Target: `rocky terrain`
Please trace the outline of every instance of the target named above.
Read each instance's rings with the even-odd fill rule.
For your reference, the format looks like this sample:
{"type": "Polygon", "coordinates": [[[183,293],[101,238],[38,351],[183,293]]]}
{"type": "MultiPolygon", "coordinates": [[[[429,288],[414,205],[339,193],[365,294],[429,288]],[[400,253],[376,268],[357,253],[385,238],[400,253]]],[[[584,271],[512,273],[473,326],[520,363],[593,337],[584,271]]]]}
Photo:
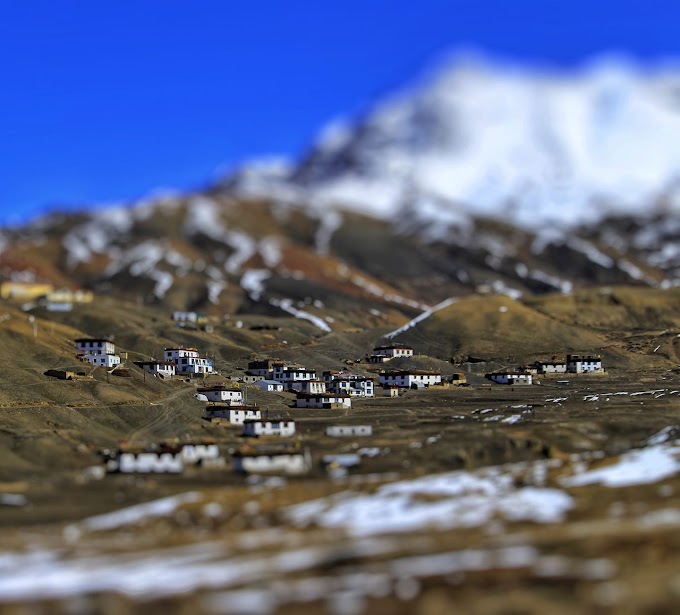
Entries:
{"type": "MultiPolygon", "coordinates": [[[[298,441],[312,453],[313,471],[301,478],[243,477],[226,468],[186,470],[183,475],[100,475],[97,450],[124,441],[141,446],[167,438],[214,438],[225,455],[242,444],[240,430],[202,421],[203,404],[193,397],[198,383],[145,377],[134,361],[158,356],[165,345],[191,344],[212,357],[219,372],[207,381],[220,383],[241,375],[248,359],[271,355],[319,369],[337,369],[362,356],[406,318],[395,311],[394,322],[321,330],[313,321],[288,314],[246,313],[226,320],[213,316],[213,333],[176,327],[167,309],[103,296],[66,314],[35,309],[33,324],[19,307],[4,301],[0,326],[0,503],[0,599],[7,612],[71,612],[74,607],[102,613],[200,610],[217,613],[324,612],[362,613],[375,611],[438,613],[454,604],[472,612],[670,612],[677,607],[678,444],[678,291],[624,286],[513,299],[503,295],[470,295],[444,306],[390,338],[414,345],[417,356],[397,363],[466,374],[469,387],[409,391],[397,399],[355,400],[352,410],[293,410],[291,393],[272,394],[247,386],[249,400],[298,422],[298,441]],[[596,351],[604,357],[607,374],[541,379],[540,385],[518,388],[489,384],[484,372],[574,350],[596,351]],[[114,337],[119,351],[127,353],[126,376],[78,364],[71,340],[104,332],[114,337]],[[345,476],[328,474],[320,462],[324,454],[358,452],[363,460],[345,476]],[[341,441],[324,436],[326,425],[373,424],[374,436],[341,441]],[[49,369],[83,371],[90,377],[66,382],[44,374],[49,369]]],[[[376,367],[361,362],[351,369],[374,376],[376,367]]]]}

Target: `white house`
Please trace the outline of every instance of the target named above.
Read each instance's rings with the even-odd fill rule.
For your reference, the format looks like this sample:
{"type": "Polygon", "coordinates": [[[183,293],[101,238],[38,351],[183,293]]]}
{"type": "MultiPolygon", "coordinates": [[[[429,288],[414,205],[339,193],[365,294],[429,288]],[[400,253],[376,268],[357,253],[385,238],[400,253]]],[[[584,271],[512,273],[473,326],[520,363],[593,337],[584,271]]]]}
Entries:
{"type": "Polygon", "coordinates": [[[372,379],[358,376],[351,376],[347,377],[341,377],[331,380],[326,387],[328,391],[336,393],[344,393],[354,397],[365,397],[367,398],[374,397],[374,382],[372,379]]]}
{"type": "Polygon", "coordinates": [[[374,380],[358,374],[352,374],[345,372],[327,371],[322,374],[326,384],[326,390],[330,392],[347,394],[353,397],[374,397],[374,380]]]}
{"type": "Polygon", "coordinates": [[[289,388],[296,391],[313,395],[325,393],[326,391],[326,382],[319,380],[307,380],[290,383],[289,388]]]}
{"type": "Polygon", "coordinates": [[[166,348],[164,352],[164,357],[165,361],[174,362],[176,367],[176,374],[187,374],[192,375],[213,373],[213,362],[204,357],[201,357],[196,349],[180,347],[178,348],[166,348]]]}
{"type": "Polygon", "coordinates": [[[291,475],[298,475],[306,473],[311,469],[312,465],[310,454],[308,450],[303,451],[283,451],[272,451],[267,453],[251,452],[238,452],[234,454],[234,471],[241,473],[267,474],[272,473],[291,475]]]}
{"type": "Polygon", "coordinates": [[[259,380],[253,383],[254,385],[264,390],[270,392],[284,392],[284,385],[278,381],[272,380],[259,380]]]}
{"type": "Polygon", "coordinates": [[[206,397],[207,401],[215,403],[219,402],[234,406],[239,406],[243,404],[243,392],[238,388],[230,388],[223,385],[215,385],[208,387],[201,387],[197,388],[197,393],[206,397]]]}
{"type": "Polygon", "coordinates": [[[177,347],[179,348],[165,348],[164,353],[164,360],[170,362],[177,364],[180,358],[199,358],[199,352],[194,348],[177,347]]]}
{"type": "Polygon", "coordinates": [[[204,418],[210,420],[214,418],[227,419],[231,424],[242,425],[247,420],[260,420],[262,417],[261,412],[258,408],[254,407],[241,406],[234,409],[228,407],[212,406],[207,406],[205,412],[204,418]]]}
{"type": "Polygon", "coordinates": [[[213,373],[214,369],[211,361],[204,357],[197,358],[180,358],[176,366],[177,373],[193,375],[213,373]]]}
{"type": "Polygon", "coordinates": [[[381,346],[374,348],[372,352],[372,356],[377,357],[386,357],[389,361],[389,359],[405,357],[412,357],[414,353],[413,349],[411,347],[401,344],[392,344],[394,345],[381,346]]]}
{"type": "Polygon", "coordinates": [[[120,358],[116,353],[115,343],[111,339],[97,338],[80,338],[75,340],[76,349],[81,353],[80,358],[87,361],[93,365],[103,367],[110,368],[122,363],[120,358]]]}
{"type": "Polygon", "coordinates": [[[183,446],[181,450],[181,457],[184,463],[192,465],[196,465],[200,464],[204,461],[211,461],[216,460],[221,456],[217,444],[211,443],[188,443],[183,446]]]}
{"type": "Polygon", "coordinates": [[[181,451],[174,452],[141,452],[137,453],[127,452],[120,452],[114,456],[109,458],[106,463],[106,468],[108,472],[132,473],[182,473],[184,465],[181,451]]]}
{"type": "Polygon", "coordinates": [[[567,372],[567,366],[566,362],[562,361],[551,360],[549,361],[536,361],[535,364],[538,372],[542,374],[563,374],[567,372]]]}
{"type": "Polygon", "coordinates": [[[334,437],[359,436],[372,436],[372,425],[361,425],[341,426],[337,426],[330,426],[326,428],[326,435],[334,437]]]}
{"type": "Polygon", "coordinates": [[[298,393],[296,397],[296,407],[301,408],[334,409],[346,409],[351,407],[351,398],[348,394],[334,393],[327,393],[316,394],[298,393]]]}
{"type": "Polygon", "coordinates": [[[154,376],[164,378],[172,378],[176,373],[175,363],[164,361],[149,361],[147,362],[137,362],[136,364],[143,368],[144,371],[154,376]]]}
{"type": "Polygon", "coordinates": [[[115,343],[112,340],[103,338],[80,338],[75,340],[76,348],[82,353],[92,355],[115,355],[116,351],[115,343]]]}
{"type": "Polygon", "coordinates": [[[243,424],[244,427],[243,436],[250,437],[270,436],[291,437],[296,434],[296,426],[294,420],[245,420],[243,424]]]}
{"type": "Polygon", "coordinates": [[[600,355],[585,355],[567,354],[567,371],[571,373],[583,373],[602,372],[603,370],[602,363],[600,355]]]}
{"type": "Polygon", "coordinates": [[[400,387],[417,388],[421,386],[427,387],[434,385],[441,384],[442,380],[441,373],[422,370],[400,370],[381,373],[379,377],[379,383],[383,385],[395,385],[400,387]]]}
{"type": "Polygon", "coordinates": [[[276,364],[273,368],[268,377],[273,380],[279,381],[286,386],[292,383],[313,380],[317,380],[317,376],[316,371],[306,369],[303,367],[297,367],[280,364],[276,364]]]}
{"type": "Polygon", "coordinates": [[[247,367],[247,374],[254,376],[260,376],[264,378],[268,378],[273,371],[274,366],[276,362],[271,359],[267,359],[263,360],[259,360],[253,361],[248,362],[247,367]]]}
{"type": "Polygon", "coordinates": [[[533,375],[529,373],[516,371],[505,371],[503,372],[498,372],[486,374],[487,378],[499,384],[520,385],[531,385],[533,382],[533,375]]]}
{"type": "Polygon", "coordinates": [[[267,380],[265,376],[258,375],[254,375],[246,373],[241,378],[240,376],[239,380],[247,384],[255,384],[263,380],[267,380]]]}
{"type": "Polygon", "coordinates": [[[94,355],[86,354],[81,356],[83,359],[96,366],[109,368],[114,367],[120,364],[121,360],[118,355],[114,355],[108,354],[102,355],[98,354],[94,355]]]}
{"type": "Polygon", "coordinates": [[[204,315],[198,313],[194,311],[174,311],[172,315],[173,321],[178,322],[199,324],[207,320],[204,315]]]}
{"type": "Polygon", "coordinates": [[[384,385],[383,388],[383,396],[388,397],[398,397],[399,395],[399,389],[398,385],[384,385]]]}

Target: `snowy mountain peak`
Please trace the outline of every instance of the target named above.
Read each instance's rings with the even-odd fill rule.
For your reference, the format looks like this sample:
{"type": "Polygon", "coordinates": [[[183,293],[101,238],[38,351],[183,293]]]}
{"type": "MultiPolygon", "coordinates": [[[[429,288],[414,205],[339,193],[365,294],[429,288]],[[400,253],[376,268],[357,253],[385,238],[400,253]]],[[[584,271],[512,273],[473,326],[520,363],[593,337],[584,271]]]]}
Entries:
{"type": "Polygon", "coordinates": [[[540,227],[549,222],[570,225],[596,221],[608,213],[628,214],[649,211],[655,207],[680,205],[676,191],[680,173],[680,68],[671,65],[650,69],[613,55],[572,71],[528,68],[466,55],[445,64],[413,85],[377,103],[362,116],[351,122],[334,122],[327,127],[307,156],[287,173],[249,174],[249,181],[231,184],[248,193],[293,194],[328,208],[331,204],[390,217],[407,205],[412,212],[419,198],[442,203],[438,209],[428,208],[435,215],[447,207],[456,213],[497,217],[521,226],[540,227]]]}

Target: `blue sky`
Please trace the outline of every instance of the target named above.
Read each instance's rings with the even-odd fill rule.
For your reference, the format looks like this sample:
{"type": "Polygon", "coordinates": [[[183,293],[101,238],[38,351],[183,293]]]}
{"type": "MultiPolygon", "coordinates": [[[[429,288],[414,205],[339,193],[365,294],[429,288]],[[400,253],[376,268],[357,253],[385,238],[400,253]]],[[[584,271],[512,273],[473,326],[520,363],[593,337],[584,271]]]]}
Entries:
{"type": "Polygon", "coordinates": [[[306,0],[231,2],[227,0],[104,2],[55,0],[0,1],[0,51],[3,85],[0,105],[0,222],[14,221],[47,208],[133,200],[160,188],[192,189],[210,181],[218,168],[229,168],[246,159],[270,154],[301,155],[327,120],[357,112],[381,94],[410,79],[431,60],[452,49],[473,47],[501,57],[569,66],[609,49],[624,51],[645,60],[680,55],[677,26],[680,20],[680,2],[654,0],[640,1],[419,0],[415,1],[351,0],[321,2],[306,0]]]}

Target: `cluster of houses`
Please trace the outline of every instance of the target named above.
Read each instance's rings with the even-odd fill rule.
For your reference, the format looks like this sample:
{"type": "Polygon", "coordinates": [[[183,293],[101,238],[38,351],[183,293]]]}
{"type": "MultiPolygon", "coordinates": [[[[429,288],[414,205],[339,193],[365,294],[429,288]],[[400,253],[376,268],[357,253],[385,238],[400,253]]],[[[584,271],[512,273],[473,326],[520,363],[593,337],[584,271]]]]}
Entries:
{"type": "MultiPolygon", "coordinates": [[[[165,378],[170,378],[176,375],[203,376],[214,372],[213,362],[209,358],[201,356],[195,348],[178,347],[164,349],[164,361],[155,360],[135,362],[146,372],[154,376],[165,378]]],[[[116,352],[116,347],[114,341],[108,338],[80,338],[75,340],[75,345],[78,352],[78,358],[98,367],[112,368],[121,364],[121,358],[116,352]]]]}
{"type": "Polygon", "coordinates": [[[499,384],[508,384],[516,386],[529,385],[533,384],[535,376],[542,375],[578,374],[591,373],[604,373],[600,355],[582,354],[567,354],[565,360],[559,360],[555,357],[546,361],[541,360],[514,370],[504,370],[486,374],[487,378],[499,384]]]}
{"type": "MultiPolygon", "coordinates": [[[[320,379],[314,370],[273,359],[250,361],[246,372],[249,382],[269,392],[295,392],[294,408],[350,409],[353,397],[375,397],[375,381],[369,377],[344,371],[324,371],[320,379]]],[[[241,436],[251,439],[268,438],[292,439],[298,432],[295,419],[264,415],[258,406],[246,403],[243,390],[237,387],[218,384],[196,388],[195,398],[207,402],[204,418],[211,421],[241,427],[241,436]]],[[[179,473],[188,465],[225,465],[217,446],[211,442],[194,442],[181,445],[176,444],[137,450],[122,448],[106,455],[106,467],[109,472],[128,473],[132,472],[179,473]]],[[[234,471],[248,473],[279,473],[293,475],[306,473],[312,468],[309,450],[302,450],[299,443],[274,445],[270,444],[255,446],[248,442],[232,453],[234,471]]],[[[487,375],[491,380],[503,384],[532,384],[534,375],[603,372],[600,356],[568,354],[564,360],[539,361],[519,369],[502,371],[487,375]]],[[[409,369],[381,370],[377,381],[386,395],[393,395],[401,388],[423,388],[442,384],[442,374],[433,371],[409,369]]],[[[175,368],[168,375],[176,373],[211,373],[212,364],[194,349],[174,348],[165,350],[165,363],[148,362],[143,365],[159,374],[161,365],[175,368]]],[[[77,340],[78,348],[91,357],[115,357],[115,345],[109,340],[89,340],[77,340]]],[[[326,428],[326,436],[335,438],[372,436],[372,425],[333,425],[326,428]]],[[[412,348],[400,345],[375,348],[369,359],[370,363],[381,362],[373,357],[388,357],[413,356],[412,348]]]]}
{"type": "MultiPolygon", "coordinates": [[[[335,409],[351,408],[352,398],[373,398],[376,394],[376,384],[374,379],[366,376],[345,371],[324,371],[320,378],[315,370],[272,359],[249,361],[243,381],[270,392],[292,391],[296,393],[295,407],[302,408],[335,409]]],[[[378,376],[378,383],[385,396],[397,396],[400,388],[422,388],[442,384],[441,372],[411,369],[382,370],[378,376]]],[[[406,345],[377,346],[368,357],[369,363],[382,363],[396,358],[413,356],[413,349],[406,345]]]]}
{"type": "Polygon", "coordinates": [[[204,376],[214,372],[214,366],[212,360],[199,354],[198,350],[194,348],[177,347],[164,349],[164,361],[155,360],[138,362],[136,364],[143,368],[145,372],[157,377],[164,378],[171,378],[176,375],[195,376],[204,376]]]}
{"type": "Polygon", "coordinates": [[[121,446],[115,451],[105,450],[101,452],[107,473],[182,473],[186,466],[206,466],[210,465],[219,466],[222,459],[219,448],[214,441],[205,439],[200,441],[183,443],[177,442],[170,443],[164,442],[160,444],[142,448],[136,447],[121,446]]]}

